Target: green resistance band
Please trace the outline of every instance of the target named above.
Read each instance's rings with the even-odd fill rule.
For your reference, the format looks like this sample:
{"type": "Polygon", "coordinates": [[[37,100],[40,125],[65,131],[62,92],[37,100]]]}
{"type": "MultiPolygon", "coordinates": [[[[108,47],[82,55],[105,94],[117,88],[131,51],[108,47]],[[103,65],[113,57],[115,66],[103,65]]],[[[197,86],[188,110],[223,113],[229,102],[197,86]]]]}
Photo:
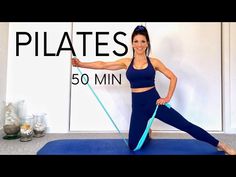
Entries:
{"type": "MultiPolygon", "coordinates": [[[[92,88],[88,82],[87,84],[88,86],[91,91],[96,98],[99,103],[107,115],[114,126],[119,133],[121,137],[124,141],[127,146],[128,146],[128,142],[127,141],[123,135],[118,128],[113,120],[105,107],[95,92],[92,88]]],[[[79,68],[77,67],[76,67],[81,75],[83,75],[83,74],[79,68]]],[[[86,82],[85,78],[83,78],[84,82],[86,82]]]]}
{"type": "MultiPolygon", "coordinates": [[[[149,120],[148,122],[145,130],[136,147],[134,150],[135,151],[139,150],[142,146],[146,138],[150,128],[154,120],[158,107],[158,105],[157,105],[154,112],[152,116],[149,120]]],[[[105,112],[116,129],[121,137],[124,141],[127,146],[128,146],[128,142],[127,141],[123,135],[120,131],[111,117],[109,113],[97,95],[90,85],[89,83],[87,84],[89,88],[101,106],[105,112]]],[[[81,75],[83,75],[82,71],[77,67],[76,67],[81,75]]],[[[166,103],[165,106],[168,106],[166,107],[171,108],[170,104],[166,103]]],[[[83,81],[86,82],[85,78],[83,78],[83,81]]]]}
{"type": "MultiPolygon", "coordinates": [[[[157,105],[154,112],[152,116],[148,121],[146,128],[137,145],[135,149],[133,150],[135,151],[139,150],[142,146],[145,141],[146,138],[148,133],[149,133],[149,130],[154,120],[156,113],[158,109],[158,105],[157,105]]],[[[166,103],[165,106],[168,106],[166,107],[171,108],[170,104],[166,103]]]]}

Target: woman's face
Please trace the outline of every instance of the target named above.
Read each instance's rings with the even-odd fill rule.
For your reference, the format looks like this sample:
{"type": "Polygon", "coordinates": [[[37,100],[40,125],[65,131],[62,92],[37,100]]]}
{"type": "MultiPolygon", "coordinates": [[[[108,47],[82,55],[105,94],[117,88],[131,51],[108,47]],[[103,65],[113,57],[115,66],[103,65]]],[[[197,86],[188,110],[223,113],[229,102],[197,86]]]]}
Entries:
{"type": "Polygon", "coordinates": [[[145,54],[145,52],[148,46],[148,43],[145,36],[143,35],[137,34],[139,35],[137,35],[133,38],[132,45],[133,48],[136,54],[145,54]]]}

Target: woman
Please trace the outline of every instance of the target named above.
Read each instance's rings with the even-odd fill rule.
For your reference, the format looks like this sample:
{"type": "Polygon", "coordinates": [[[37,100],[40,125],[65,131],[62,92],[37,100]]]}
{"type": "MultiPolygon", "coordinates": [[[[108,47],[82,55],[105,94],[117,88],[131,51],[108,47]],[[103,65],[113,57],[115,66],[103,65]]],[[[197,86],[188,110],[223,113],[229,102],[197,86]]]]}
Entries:
{"type": "MultiPolygon", "coordinates": [[[[98,61],[92,62],[82,62],[77,58],[72,58],[72,66],[77,67],[95,69],[117,70],[126,69],[126,74],[127,78],[130,82],[132,94],[132,110],[129,133],[129,147],[133,150],[137,145],[146,127],[147,122],[153,113],[157,103],[159,107],[156,114],[156,118],[176,128],[186,132],[198,140],[204,141],[214,146],[219,150],[223,150],[227,154],[232,155],[236,155],[236,151],[232,148],[224,143],[218,140],[201,128],[189,122],[173,108],[169,108],[164,105],[171,100],[176,86],[177,78],[173,72],[169,69],[157,58],[150,58],[149,55],[151,47],[150,45],[150,41],[147,29],[143,26],[139,24],[134,30],[131,37],[133,52],[133,58],[122,58],[115,61],[109,62],[98,61]],[[155,87],[155,75],[156,71],[163,73],[170,81],[167,97],[161,98],[155,87]]],[[[147,137],[145,141],[146,143],[151,137],[147,137]]]]}

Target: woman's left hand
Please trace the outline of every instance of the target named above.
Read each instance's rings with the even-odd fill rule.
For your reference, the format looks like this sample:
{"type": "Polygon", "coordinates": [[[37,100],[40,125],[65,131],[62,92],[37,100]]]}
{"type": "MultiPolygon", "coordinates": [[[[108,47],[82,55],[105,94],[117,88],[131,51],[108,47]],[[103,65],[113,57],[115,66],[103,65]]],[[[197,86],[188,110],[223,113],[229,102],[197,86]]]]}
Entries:
{"type": "Polygon", "coordinates": [[[163,105],[169,102],[171,100],[169,98],[165,97],[166,98],[161,98],[157,99],[156,104],[159,105],[163,105]]]}

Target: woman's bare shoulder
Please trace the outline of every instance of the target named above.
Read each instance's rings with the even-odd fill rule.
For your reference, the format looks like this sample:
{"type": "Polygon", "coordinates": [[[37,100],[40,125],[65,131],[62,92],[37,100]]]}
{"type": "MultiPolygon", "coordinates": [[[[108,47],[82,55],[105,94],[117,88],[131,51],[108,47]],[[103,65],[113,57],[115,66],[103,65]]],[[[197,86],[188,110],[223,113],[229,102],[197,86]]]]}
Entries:
{"type": "Polygon", "coordinates": [[[155,69],[158,70],[159,68],[165,66],[163,64],[159,58],[153,58],[155,57],[151,58],[150,59],[150,60],[155,69]]]}
{"type": "Polygon", "coordinates": [[[150,60],[153,66],[158,67],[158,66],[161,62],[162,61],[158,58],[156,58],[152,57],[151,59],[150,57],[150,60]]]}
{"type": "Polygon", "coordinates": [[[161,61],[159,58],[151,57],[150,56],[150,61],[156,63],[161,61]]]}

